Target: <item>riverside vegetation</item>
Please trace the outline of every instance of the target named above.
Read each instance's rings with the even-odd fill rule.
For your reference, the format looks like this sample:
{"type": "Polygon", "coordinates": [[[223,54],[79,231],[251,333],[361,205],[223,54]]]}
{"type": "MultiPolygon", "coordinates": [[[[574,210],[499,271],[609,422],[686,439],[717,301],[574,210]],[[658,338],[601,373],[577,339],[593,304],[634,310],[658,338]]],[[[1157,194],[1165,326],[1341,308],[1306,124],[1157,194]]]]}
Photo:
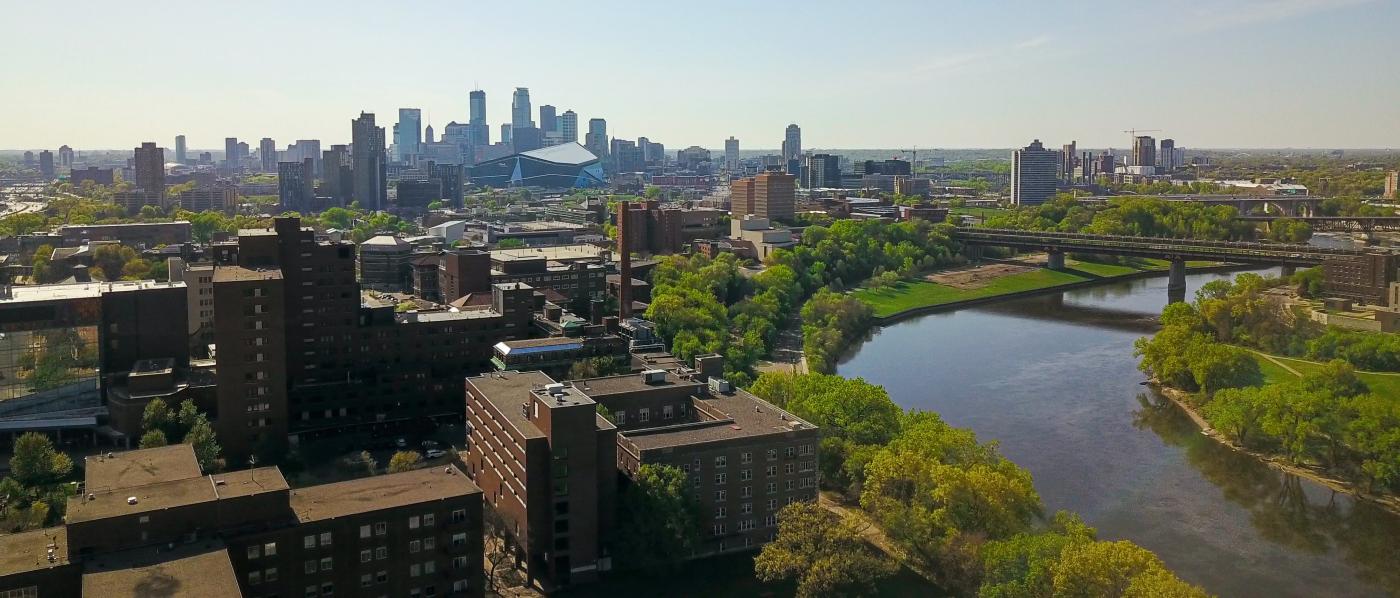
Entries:
{"type": "MultiPolygon", "coordinates": [[[[1279,457],[1294,465],[1319,468],[1347,480],[1364,492],[1394,495],[1400,488],[1400,385],[1400,357],[1400,335],[1325,328],[1263,293],[1268,287],[1284,282],[1244,273],[1232,281],[1214,281],[1201,289],[1193,302],[1168,305],[1161,315],[1162,330],[1135,343],[1141,367],[1160,383],[1185,393],[1185,403],[1228,439],[1251,452],[1279,457]],[[1316,360],[1284,363],[1307,364],[1297,377],[1252,350],[1316,360]]],[[[1310,274],[1296,278],[1304,286],[1310,274]]]]}

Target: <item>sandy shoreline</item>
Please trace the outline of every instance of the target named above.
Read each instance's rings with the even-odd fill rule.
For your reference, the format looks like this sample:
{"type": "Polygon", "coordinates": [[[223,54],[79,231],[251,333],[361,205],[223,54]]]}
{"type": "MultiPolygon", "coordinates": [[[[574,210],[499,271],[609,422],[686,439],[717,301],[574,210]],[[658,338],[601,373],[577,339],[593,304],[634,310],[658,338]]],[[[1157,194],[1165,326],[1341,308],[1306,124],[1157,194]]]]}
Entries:
{"type": "Polygon", "coordinates": [[[1292,464],[1277,456],[1248,449],[1234,442],[1213,428],[1186,399],[1186,392],[1159,384],[1155,379],[1149,383],[1162,394],[1183,410],[1201,430],[1204,435],[1233,450],[1249,455],[1266,464],[1283,472],[1310,480],[1334,490],[1374,504],[1400,516],[1400,497],[1389,495],[1379,495],[1367,492],[1352,482],[1331,477],[1325,470],[1292,464]]]}

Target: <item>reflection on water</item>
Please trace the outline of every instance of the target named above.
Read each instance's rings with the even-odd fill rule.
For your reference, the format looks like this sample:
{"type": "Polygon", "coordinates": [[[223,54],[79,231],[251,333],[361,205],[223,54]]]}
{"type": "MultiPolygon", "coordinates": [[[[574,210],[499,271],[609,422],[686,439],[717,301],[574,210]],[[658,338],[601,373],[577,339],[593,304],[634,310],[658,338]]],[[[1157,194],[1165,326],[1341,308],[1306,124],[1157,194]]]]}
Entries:
{"type": "MultiPolygon", "coordinates": [[[[1150,332],[1166,299],[1165,278],[1151,278],[912,319],[877,331],[838,368],[838,372],[884,385],[901,406],[939,411],[952,424],[974,428],[983,439],[997,440],[1008,457],[1029,469],[1048,508],[1079,511],[1107,539],[1130,539],[1158,553],[1181,576],[1223,596],[1381,595],[1400,591],[1400,518],[1311,482],[1278,471],[1205,438],[1183,412],[1140,384],[1145,378],[1132,355],[1132,340],[1150,332]]],[[[1205,282],[1228,275],[1188,276],[1189,293],[1205,282]]]]}

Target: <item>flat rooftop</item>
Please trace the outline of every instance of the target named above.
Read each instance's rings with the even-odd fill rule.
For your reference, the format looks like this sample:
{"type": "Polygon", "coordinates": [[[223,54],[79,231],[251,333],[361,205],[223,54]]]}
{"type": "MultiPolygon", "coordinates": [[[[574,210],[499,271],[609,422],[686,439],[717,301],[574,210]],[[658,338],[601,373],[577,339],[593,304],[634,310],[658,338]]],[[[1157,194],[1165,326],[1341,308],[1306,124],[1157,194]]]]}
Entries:
{"type": "Polygon", "coordinates": [[[525,417],[520,408],[528,399],[529,394],[532,390],[556,382],[541,371],[506,371],[486,374],[467,378],[467,383],[477,389],[512,426],[526,438],[539,438],[544,436],[536,426],[525,417]]]}
{"type": "Polygon", "coordinates": [[[407,312],[394,314],[396,321],[400,323],[429,322],[445,322],[500,317],[500,314],[489,308],[482,309],[464,309],[457,311],[447,311],[407,312]]]}
{"type": "Polygon", "coordinates": [[[501,249],[489,251],[492,260],[499,261],[508,261],[542,259],[561,262],[592,259],[601,259],[603,251],[608,251],[592,245],[584,244],[531,248],[501,249]]]}
{"type": "Polygon", "coordinates": [[[96,298],[104,293],[166,288],[186,288],[185,282],[160,282],[152,280],[134,281],[95,282],[67,284],[31,285],[11,285],[9,296],[0,298],[0,305],[4,304],[96,298]]]}
{"type": "Polygon", "coordinates": [[[177,444],[163,447],[94,455],[85,458],[85,487],[87,492],[93,492],[136,487],[155,483],[202,477],[203,476],[191,445],[177,444]]]}
{"type": "Polygon", "coordinates": [[[291,506],[300,521],[304,523],[381,510],[479,494],[483,492],[469,478],[454,466],[436,466],[400,473],[382,475],[292,490],[290,500],[291,506]]]}
{"type": "Polygon", "coordinates": [[[683,379],[674,372],[667,369],[664,381],[653,383],[647,383],[641,373],[576,380],[573,384],[592,397],[604,397],[610,395],[643,392],[662,388],[689,387],[695,390],[701,390],[705,384],[695,380],[683,379]]]}
{"type": "Polygon", "coordinates": [[[716,394],[707,398],[696,396],[694,404],[698,412],[705,413],[720,419],[623,432],[619,433],[640,450],[661,449],[741,438],[783,434],[800,430],[816,430],[814,425],[743,390],[737,390],[727,394],[716,394]]]}
{"type": "Polygon", "coordinates": [[[281,269],[272,268],[264,269],[251,269],[238,266],[221,266],[214,269],[213,282],[272,280],[282,279],[281,269]]]}
{"type": "Polygon", "coordinates": [[[89,521],[109,517],[129,515],[180,507],[265,492],[284,491],[290,488],[276,466],[255,469],[106,490],[90,491],[85,495],[71,497],[68,502],[67,521],[73,523],[89,521]],[[136,498],[136,504],[129,504],[130,498],[136,498]]]}
{"type": "Polygon", "coordinates": [[[238,580],[227,551],[221,542],[205,541],[178,547],[172,551],[159,551],[155,549],[142,549],[99,556],[86,563],[82,581],[82,595],[109,598],[144,598],[170,596],[198,596],[202,598],[237,598],[241,596],[238,580]]]}
{"type": "Polygon", "coordinates": [[[0,577],[21,573],[52,568],[68,564],[68,548],[66,528],[61,526],[10,534],[0,535],[0,577]],[[48,558],[49,547],[54,547],[54,559],[51,563],[48,558]]]}

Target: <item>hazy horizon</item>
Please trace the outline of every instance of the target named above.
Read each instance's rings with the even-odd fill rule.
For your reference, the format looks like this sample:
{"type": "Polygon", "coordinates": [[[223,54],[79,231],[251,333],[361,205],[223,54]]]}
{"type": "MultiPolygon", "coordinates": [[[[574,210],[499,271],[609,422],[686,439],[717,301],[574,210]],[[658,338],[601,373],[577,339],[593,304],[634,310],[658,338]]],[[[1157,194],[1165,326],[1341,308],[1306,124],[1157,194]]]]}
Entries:
{"type": "Polygon", "coordinates": [[[806,3],[800,7],[719,2],[694,11],[681,6],[621,2],[460,4],[436,1],[405,6],[350,2],[244,2],[235,6],[159,2],[121,11],[93,0],[26,4],[9,7],[7,36],[26,58],[9,64],[0,114],[0,146],[21,150],[69,146],[123,150],[151,140],[169,148],[176,134],[186,134],[191,149],[221,148],[225,136],[250,142],[272,136],[281,148],[300,138],[348,144],[351,120],[362,110],[377,113],[380,126],[391,129],[398,107],[418,107],[440,135],[448,121],[466,122],[468,90],[485,89],[493,141],[508,118],[513,87],[530,87],[534,119],[542,103],[578,113],[581,138],[590,118],[606,118],[610,136],[658,140],[670,150],[696,145],[717,150],[733,134],[744,148],[777,148],[788,123],[802,126],[804,148],[906,148],[989,150],[1020,147],[1036,137],[1052,148],[1076,139],[1081,147],[1127,147],[1127,128],[1177,140],[1178,147],[1223,150],[1391,149],[1400,143],[1400,77],[1388,61],[1400,53],[1400,3],[1372,0],[1235,0],[1189,5],[1061,5],[1015,1],[989,5],[940,2],[806,3]]]}

